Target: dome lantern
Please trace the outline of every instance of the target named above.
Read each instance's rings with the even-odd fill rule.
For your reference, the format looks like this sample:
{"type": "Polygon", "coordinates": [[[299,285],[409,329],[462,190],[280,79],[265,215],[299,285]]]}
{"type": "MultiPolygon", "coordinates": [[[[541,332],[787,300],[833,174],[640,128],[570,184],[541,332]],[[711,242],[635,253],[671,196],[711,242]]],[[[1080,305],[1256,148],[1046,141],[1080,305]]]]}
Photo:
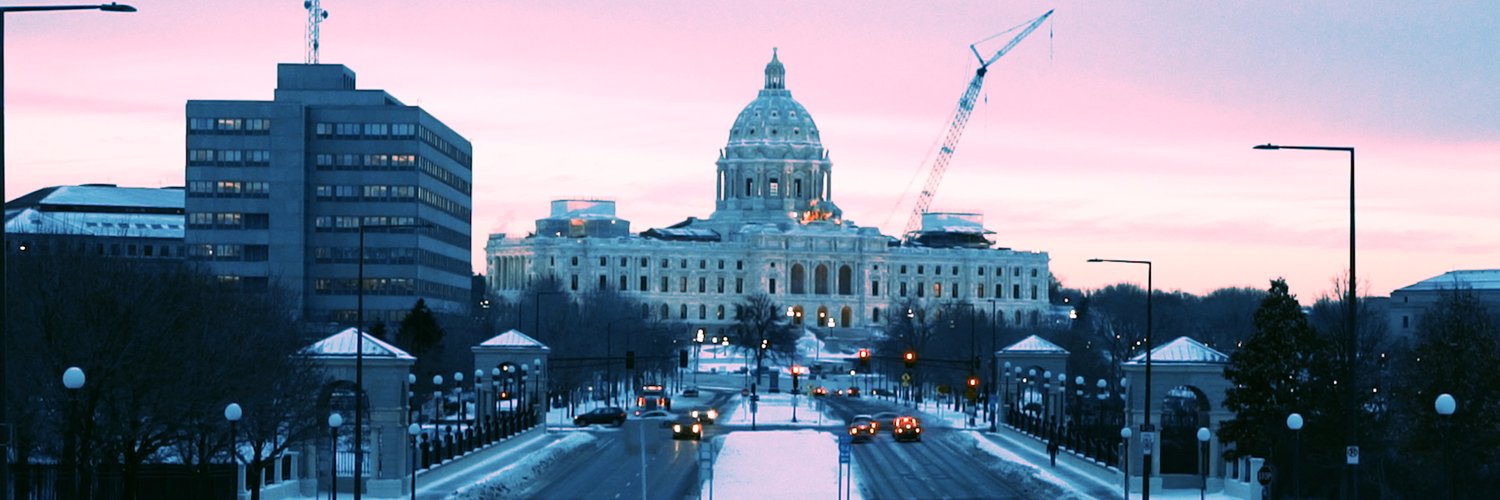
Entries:
{"type": "Polygon", "coordinates": [[[777,57],[777,49],[773,47],[773,59],[766,65],[765,72],[766,77],[765,84],[765,89],[785,89],[785,84],[784,79],[785,71],[784,67],[777,57]]]}

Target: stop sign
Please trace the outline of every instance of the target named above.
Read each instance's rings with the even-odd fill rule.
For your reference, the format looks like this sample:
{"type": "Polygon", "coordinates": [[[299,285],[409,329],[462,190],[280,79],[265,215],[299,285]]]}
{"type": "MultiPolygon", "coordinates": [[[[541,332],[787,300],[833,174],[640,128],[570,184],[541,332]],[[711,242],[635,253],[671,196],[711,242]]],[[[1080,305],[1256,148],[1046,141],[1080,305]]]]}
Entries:
{"type": "Polygon", "coordinates": [[[1257,472],[1257,481],[1263,486],[1269,486],[1274,476],[1274,469],[1270,464],[1266,464],[1257,472]]]}

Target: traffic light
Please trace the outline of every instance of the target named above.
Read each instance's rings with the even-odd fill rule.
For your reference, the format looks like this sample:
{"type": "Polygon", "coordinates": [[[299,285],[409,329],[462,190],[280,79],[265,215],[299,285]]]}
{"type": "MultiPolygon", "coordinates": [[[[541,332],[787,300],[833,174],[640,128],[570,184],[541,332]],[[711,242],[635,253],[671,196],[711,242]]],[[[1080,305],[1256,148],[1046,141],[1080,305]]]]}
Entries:
{"type": "Polygon", "coordinates": [[[803,369],[799,365],[794,365],[791,367],[792,387],[793,394],[797,394],[799,390],[799,383],[800,375],[803,369]]]}
{"type": "Polygon", "coordinates": [[[861,348],[858,352],[859,365],[861,370],[866,372],[869,368],[870,360],[870,353],[868,349],[861,348]]]}
{"type": "Polygon", "coordinates": [[[979,377],[971,375],[967,380],[967,386],[971,389],[976,389],[979,387],[980,381],[979,377]]]}
{"type": "Polygon", "coordinates": [[[914,368],[916,361],[916,353],[913,351],[906,351],[903,355],[903,361],[906,368],[914,368]]]}
{"type": "Polygon", "coordinates": [[[688,351],[684,349],[679,351],[679,368],[686,368],[689,366],[688,362],[689,360],[688,351]]]}
{"type": "Polygon", "coordinates": [[[635,368],[635,355],[634,351],[626,351],[625,356],[625,367],[628,371],[635,368]]]}

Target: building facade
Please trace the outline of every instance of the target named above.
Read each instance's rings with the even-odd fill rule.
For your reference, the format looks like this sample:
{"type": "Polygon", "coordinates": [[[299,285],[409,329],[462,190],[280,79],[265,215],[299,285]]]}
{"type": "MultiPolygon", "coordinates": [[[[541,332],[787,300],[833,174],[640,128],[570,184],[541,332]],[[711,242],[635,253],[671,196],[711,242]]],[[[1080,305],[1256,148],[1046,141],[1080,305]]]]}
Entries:
{"type": "Polygon", "coordinates": [[[91,184],[76,186],[60,186],[44,188],[5,203],[5,226],[6,252],[16,254],[65,255],[138,259],[166,262],[181,262],[184,257],[184,191],[180,188],[124,188],[109,184],[91,184]]]}
{"type": "Polygon", "coordinates": [[[751,295],[764,293],[791,310],[793,322],[836,327],[882,327],[888,311],[907,300],[967,302],[986,312],[993,307],[1008,324],[1029,325],[1042,321],[1050,308],[1047,295],[1050,278],[1047,253],[995,248],[979,214],[926,214],[921,232],[904,244],[872,227],[861,227],[845,218],[833,199],[832,163],[813,118],[785,87],[785,68],[774,53],[758,96],[738,114],[715,164],[714,212],[707,220],[693,217],[675,225],[630,234],[628,222],[615,216],[614,202],[603,200],[557,200],[549,216],[536,221],[537,231],[522,238],[492,233],[486,246],[488,287],[498,296],[517,301],[528,285],[543,277],[555,277],[570,292],[610,287],[643,303],[643,316],[699,324],[719,334],[734,323],[734,307],[751,295]]]}
{"type": "Polygon", "coordinates": [[[1500,315],[1500,269],[1485,269],[1481,270],[1455,270],[1394,290],[1387,302],[1387,319],[1391,333],[1409,336],[1418,331],[1422,316],[1447,293],[1459,290],[1471,292],[1480,300],[1493,315],[1500,315]]]}
{"type": "Polygon", "coordinates": [[[357,315],[357,265],[364,249],[364,316],[367,321],[399,321],[420,297],[435,311],[466,312],[471,282],[472,147],[467,140],[419,107],[405,105],[383,90],[356,89],[354,72],[339,64],[280,64],[273,101],[192,100],[187,103],[186,197],[187,229],[185,238],[189,258],[205,264],[220,279],[255,291],[277,285],[294,296],[304,323],[352,323],[357,315]]]}

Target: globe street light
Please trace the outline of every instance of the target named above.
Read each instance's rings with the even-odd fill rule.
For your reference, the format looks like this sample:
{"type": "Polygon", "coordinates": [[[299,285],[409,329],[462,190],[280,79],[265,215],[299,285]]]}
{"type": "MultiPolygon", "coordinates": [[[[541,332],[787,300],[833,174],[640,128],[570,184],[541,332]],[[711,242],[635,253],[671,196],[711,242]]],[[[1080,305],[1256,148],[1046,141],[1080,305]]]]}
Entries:
{"type": "Polygon", "coordinates": [[[1292,431],[1294,439],[1294,461],[1293,492],[1294,496],[1300,498],[1300,478],[1301,474],[1300,467],[1300,432],[1304,423],[1303,417],[1297,413],[1291,413],[1286,420],[1286,425],[1288,429],[1292,431]]]}
{"type": "Polygon", "coordinates": [[[416,423],[410,423],[407,429],[408,433],[411,438],[411,449],[412,449],[410,470],[411,468],[411,500],[416,500],[416,492],[417,452],[418,438],[421,433],[421,427],[416,423]]]}
{"type": "MultiPolygon", "coordinates": [[[[66,425],[66,436],[64,452],[64,467],[66,475],[64,492],[68,496],[74,496],[79,489],[79,471],[78,460],[77,427],[78,415],[77,402],[79,390],[84,386],[86,379],[84,371],[78,367],[70,367],[65,370],[62,378],[63,384],[67,390],[69,402],[66,425]]],[[[0,490],[0,495],[5,494],[0,490]]]]}
{"type": "Polygon", "coordinates": [[[1206,496],[1207,466],[1207,451],[1206,446],[1213,433],[1206,427],[1200,427],[1197,431],[1196,436],[1200,444],[1200,474],[1202,477],[1202,481],[1200,489],[1200,500],[1203,500],[1206,496]]]}
{"type": "MultiPolygon", "coordinates": [[[[1133,434],[1131,428],[1127,425],[1121,427],[1119,434],[1122,440],[1122,450],[1120,462],[1123,471],[1124,481],[1122,492],[1122,498],[1130,498],[1129,491],[1129,448],[1130,440],[1133,434]]],[[[1144,476],[1143,483],[1146,482],[1144,476]]]]}
{"type": "Polygon", "coordinates": [[[330,489],[330,499],[337,499],[338,443],[338,428],[343,424],[343,419],[341,415],[337,413],[333,413],[328,416],[327,422],[330,429],[331,440],[331,444],[330,448],[331,452],[330,489]]]}
{"type": "MultiPolygon", "coordinates": [[[[1152,334],[1152,296],[1154,291],[1152,282],[1153,266],[1152,261],[1140,260],[1110,259],[1092,258],[1087,262],[1096,263],[1104,262],[1112,263],[1143,264],[1147,266],[1148,272],[1146,305],[1145,362],[1145,385],[1143,403],[1143,413],[1145,421],[1141,425],[1141,432],[1155,432],[1155,427],[1151,422],[1152,334]]],[[[1148,446],[1142,448],[1143,478],[1143,500],[1150,500],[1150,483],[1152,447],[1148,446]]]]}
{"type": "Polygon", "coordinates": [[[1456,410],[1456,400],[1451,394],[1443,393],[1436,398],[1434,405],[1436,412],[1442,417],[1443,423],[1443,453],[1445,474],[1447,477],[1448,499],[1454,498],[1454,474],[1452,470],[1448,442],[1451,425],[1451,417],[1456,410]]]}
{"type": "MultiPolygon", "coordinates": [[[[1354,365],[1357,358],[1357,306],[1355,207],[1355,147],[1303,146],[1287,146],[1268,143],[1252,147],[1257,150],[1303,150],[1348,152],[1350,158],[1349,173],[1349,272],[1347,288],[1346,317],[1346,327],[1343,356],[1345,361],[1345,406],[1347,439],[1351,447],[1357,447],[1356,416],[1358,405],[1356,401],[1356,380],[1357,371],[1354,365]]],[[[1351,497],[1358,498],[1357,464],[1347,463],[1346,467],[1349,472],[1347,479],[1351,489],[1351,497]]]]}
{"type": "Polygon", "coordinates": [[[453,377],[455,385],[455,398],[457,402],[459,413],[457,417],[457,425],[462,429],[466,415],[466,408],[463,401],[462,394],[462,384],[464,376],[463,372],[454,372],[453,377]]]}

